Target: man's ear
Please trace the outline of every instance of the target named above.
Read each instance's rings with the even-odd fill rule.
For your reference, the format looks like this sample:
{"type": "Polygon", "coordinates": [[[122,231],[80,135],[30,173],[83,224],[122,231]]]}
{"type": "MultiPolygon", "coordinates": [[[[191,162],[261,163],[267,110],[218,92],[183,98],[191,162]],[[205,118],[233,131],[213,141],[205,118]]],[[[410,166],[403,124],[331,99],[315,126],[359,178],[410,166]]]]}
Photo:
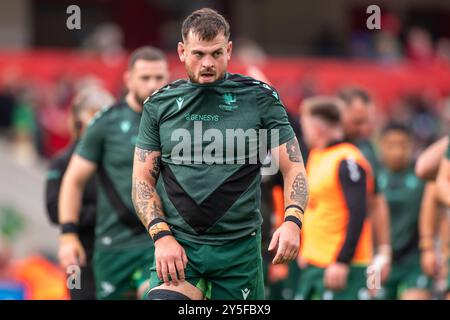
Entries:
{"type": "Polygon", "coordinates": [[[231,58],[232,49],[233,45],[232,41],[229,41],[227,45],[227,59],[230,60],[231,58]]]}
{"type": "Polygon", "coordinates": [[[123,81],[128,89],[129,89],[130,73],[130,72],[128,69],[123,75],[123,81]]]}
{"type": "Polygon", "coordinates": [[[185,61],[185,50],[184,43],[182,42],[178,42],[177,49],[177,50],[179,57],[180,61],[184,63],[185,61]]]}

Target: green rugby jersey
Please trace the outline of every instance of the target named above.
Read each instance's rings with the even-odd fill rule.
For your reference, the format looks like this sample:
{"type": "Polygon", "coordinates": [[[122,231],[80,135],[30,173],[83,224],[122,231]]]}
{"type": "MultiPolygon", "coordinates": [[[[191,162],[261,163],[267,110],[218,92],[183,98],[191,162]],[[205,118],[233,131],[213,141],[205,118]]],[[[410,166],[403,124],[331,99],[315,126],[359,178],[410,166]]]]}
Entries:
{"type": "Polygon", "coordinates": [[[424,188],[424,182],[417,177],[414,172],[414,167],[410,166],[406,170],[398,172],[393,172],[383,167],[380,168],[378,179],[380,189],[385,195],[390,211],[391,237],[394,261],[398,261],[412,253],[417,252],[419,239],[418,234],[418,224],[421,205],[424,188]]]}
{"type": "MultiPolygon", "coordinates": [[[[354,143],[364,156],[366,159],[370,164],[373,171],[374,177],[378,176],[380,166],[376,153],[372,144],[369,140],[365,139],[359,139],[354,142],[354,143]]],[[[374,188],[374,192],[377,194],[380,192],[377,180],[375,180],[374,188]]]]}
{"type": "Polygon", "coordinates": [[[80,156],[97,164],[97,182],[98,198],[95,234],[95,249],[114,249],[129,248],[142,245],[148,246],[153,244],[138,218],[134,210],[131,197],[132,175],[134,149],[138,133],[141,114],[131,109],[123,100],[111,107],[105,108],[97,113],[86,129],[75,151],[80,156]],[[103,183],[104,179],[108,179],[107,185],[113,186],[118,196],[129,210],[127,216],[122,213],[115,202],[111,203],[111,199],[108,195],[108,191],[103,183]]]}
{"type": "Polygon", "coordinates": [[[221,244],[247,235],[259,228],[262,222],[260,211],[260,161],[254,162],[252,148],[259,137],[265,136],[260,129],[267,130],[268,144],[274,147],[285,143],[295,136],[288,120],[286,111],[275,90],[266,84],[249,77],[236,74],[226,74],[224,79],[208,84],[193,83],[188,80],[178,80],[159,90],[145,102],[137,144],[140,149],[160,151],[162,163],[161,174],[157,184],[157,191],[161,198],[164,212],[175,236],[198,243],[211,244],[221,244]],[[249,134],[241,145],[231,134],[239,129],[249,134]],[[280,137],[271,143],[271,137],[280,137]],[[245,151],[237,146],[245,145],[245,151]]]}

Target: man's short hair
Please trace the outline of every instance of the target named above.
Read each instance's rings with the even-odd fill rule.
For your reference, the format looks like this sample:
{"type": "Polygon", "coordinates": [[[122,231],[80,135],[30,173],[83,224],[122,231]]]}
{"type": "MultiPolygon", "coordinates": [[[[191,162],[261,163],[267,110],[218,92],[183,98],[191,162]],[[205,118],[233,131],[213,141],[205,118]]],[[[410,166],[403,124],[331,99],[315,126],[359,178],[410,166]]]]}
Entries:
{"type": "Polygon", "coordinates": [[[400,132],[404,134],[409,137],[413,136],[412,135],[412,130],[406,125],[405,124],[393,121],[391,122],[390,122],[383,128],[381,132],[381,136],[384,136],[389,133],[393,131],[400,132]]]}
{"type": "Polygon", "coordinates": [[[210,41],[214,39],[219,33],[223,33],[224,36],[228,39],[230,35],[230,26],[226,19],[220,14],[216,11],[212,9],[208,8],[204,8],[195,11],[188,16],[184,21],[182,25],[182,35],[183,41],[186,41],[188,35],[191,30],[194,35],[198,36],[201,40],[210,41]]]}
{"type": "Polygon", "coordinates": [[[338,97],[344,101],[346,105],[347,105],[351,104],[354,99],[360,99],[366,105],[368,105],[372,100],[370,96],[367,91],[359,87],[349,87],[343,89],[338,92],[338,97]]]}
{"type": "Polygon", "coordinates": [[[327,124],[335,126],[341,124],[341,113],[342,103],[339,99],[332,97],[312,97],[304,100],[303,104],[304,112],[312,116],[317,117],[326,122],[327,124]]]}
{"type": "Polygon", "coordinates": [[[129,59],[128,65],[128,69],[131,70],[134,66],[136,62],[136,61],[140,60],[153,61],[166,61],[166,59],[165,55],[162,50],[159,49],[151,46],[145,46],[139,48],[132,52],[129,59]]]}

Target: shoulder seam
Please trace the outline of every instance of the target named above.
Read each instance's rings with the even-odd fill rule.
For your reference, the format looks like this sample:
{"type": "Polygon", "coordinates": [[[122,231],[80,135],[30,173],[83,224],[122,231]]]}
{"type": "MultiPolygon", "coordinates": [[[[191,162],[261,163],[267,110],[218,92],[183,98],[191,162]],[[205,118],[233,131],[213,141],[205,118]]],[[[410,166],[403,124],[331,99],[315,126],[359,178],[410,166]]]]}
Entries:
{"type": "Polygon", "coordinates": [[[261,89],[262,92],[274,98],[278,101],[280,101],[278,92],[274,87],[269,85],[263,81],[257,80],[251,77],[245,76],[238,74],[231,74],[228,80],[235,82],[243,83],[244,84],[250,86],[255,86],[261,89]]]}

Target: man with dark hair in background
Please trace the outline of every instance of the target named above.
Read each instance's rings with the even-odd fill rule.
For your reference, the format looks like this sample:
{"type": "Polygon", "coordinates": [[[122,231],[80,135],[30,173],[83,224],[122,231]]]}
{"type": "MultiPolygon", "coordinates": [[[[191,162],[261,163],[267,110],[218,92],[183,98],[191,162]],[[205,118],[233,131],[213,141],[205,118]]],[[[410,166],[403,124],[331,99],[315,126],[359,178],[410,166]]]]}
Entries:
{"type": "Polygon", "coordinates": [[[168,82],[169,75],[167,62],[163,53],[158,49],[150,47],[142,47],[133,52],[130,58],[128,68],[123,77],[129,91],[124,98],[114,105],[104,109],[97,114],[88,126],[71,159],[63,180],[59,200],[59,219],[61,226],[60,246],[59,255],[62,266],[66,268],[71,265],[84,265],[86,261],[85,253],[77,235],[82,194],[88,180],[96,173],[98,180],[98,195],[93,264],[96,284],[96,295],[98,299],[133,299],[144,296],[148,287],[149,268],[153,260],[154,247],[134,211],[131,198],[131,180],[134,148],[137,138],[143,103],[146,98],[168,82]]]}
{"type": "Polygon", "coordinates": [[[344,141],[344,134],[341,118],[342,101],[335,98],[318,97],[306,99],[303,103],[301,122],[305,141],[310,150],[306,169],[310,186],[310,198],[306,211],[302,233],[301,262],[302,269],[296,299],[352,299],[369,299],[369,294],[366,284],[366,269],[372,258],[372,233],[370,219],[367,214],[367,197],[373,189],[373,177],[370,165],[355,145],[344,141]]]}
{"type": "Polygon", "coordinates": [[[375,186],[372,194],[369,199],[369,213],[373,222],[374,234],[374,243],[376,246],[376,254],[374,258],[373,264],[379,272],[381,282],[385,282],[389,274],[392,256],[392,250],[390,240],[389,211],[384,194],[379,189],[376,178],[379,170],[379,163],[373,146],[369,139],[372,129],[374,106],[371,98],[365,90],[357,87],[350,87],[340,91],[337,96],[344,102],[343,106],[342,115],[343,127],[346,140],[356,145],[360,150],[371,165],[375,179],[375,186]]]}
{"type": "MultiPolygon", "coordinates": [[[[70,124],[73,142],[66,150],[52,160],[47,174],[46,189],[46,205],[50,221],[55,224],[59,224],[58,211],[58,201],[62,180],[70,159],[75,149],[82,134],[95,114],[103,107],[112,105],[114,101],[112,95],[102,88],[93,86],[83,89],[77,94],[73,100],[70,120],[70,124]]],[[[83,247],[86,257],[86,265],[80,268],[81,272],[80,278],[81,282],[81,287],[70,290],[71,300],[95,300],[95,288],[94,277],[92,267],[92,259],[93,253],[96,204],[96,185],[93,176],[87,183],[83,194],[82,205],[80,209],[79,220],[77,231],[78,237],[83,247]]]]}
{"type": "Polygon", "coordinates": [[[412,160],[412,134],[406,126],[396,123],[390,123],[382,130],[380,141],[381,166],[377,177],[380,191],[384,193],[389,207],[390,213],[391,237],[393,252],[392,270],[381,292],[378,292],[378,298],[385,299],[421,300],[430,299],[430,279],[421,271],[419,248],[419,214],[425,210],[434,210],[423,202],[424,188],[424,183],[415,175],[412,160]]]}

